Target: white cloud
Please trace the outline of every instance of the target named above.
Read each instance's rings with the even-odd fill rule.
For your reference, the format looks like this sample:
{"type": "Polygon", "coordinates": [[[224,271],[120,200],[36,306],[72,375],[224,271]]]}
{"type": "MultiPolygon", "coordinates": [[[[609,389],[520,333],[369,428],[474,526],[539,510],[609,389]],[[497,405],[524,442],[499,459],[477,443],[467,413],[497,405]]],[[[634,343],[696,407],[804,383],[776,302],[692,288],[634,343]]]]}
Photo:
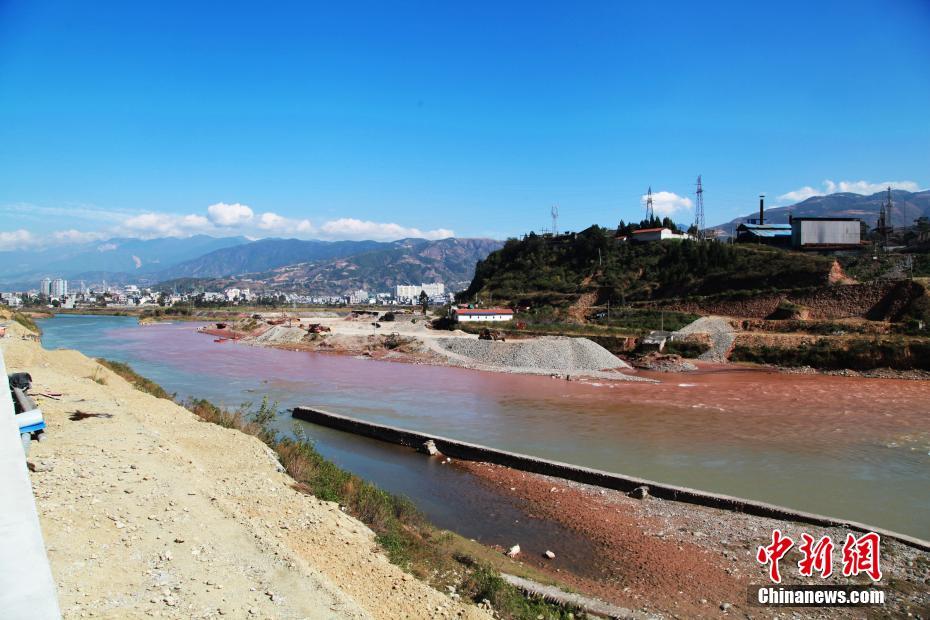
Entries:
{"type": "Polygon", "coordinates": [[[783,194],[778,197],[779,202],[800,202],[812,197],[835,193],[853,193],[865,195],[871,195],[886,190],[889,186],[893,189],[899,189],[914,192],[920,189],[918,183],[911,181],[886,181],[878,183],[872,183],[864,180],[856,181],[842,181],[836,182],[829,179],[823,181],[823,189],[819,190],[809,185],[783,194]]]}
{"type": "Polygon", "coordinates": [[[310,221],[307,219],[296,220],[284,217],[272,212],[266,212],[261,214],[258,220],[258,228],[265,231],[273,232],[297,234],[307,234],[313,232],[313,227],[310,221]]]}
{"type": "Polygon", "coordinates": [[[239,226],[251,222],[254,216],[253,210],[248,206],[237,203],[229,204],[220,202],[209,206],[207,209],[209,219],[216,225],[224,227],[239,226]]]}
{"type": "Polygon", "coordinates": [[[425,231],[411,227],[405,227],[395,223],[382,223],[349,218],[339,218],[324,223],[320,228],[321,236],[332,239],[352,239],[393,240],[410,237],[430,239],[442,239],[454,236],[454,231],[447,229],[437,229],[425,231]]]}
{"type": "MultiPolygon", "coordinates": [[[[198,234],[221,236],[236,234],[252,239],[273,236],[308,238],[321,238],[333,240],[354,239],[393,240],[412,237],[431,239],[440,239],[454,236],[454,231],[443,228],[424,230],[391,222],[378,222],[349,218],[337,218],[316,226],[307,218],[290,218],[271,211],[257,213],[249,206],[239,203],[220,203],[207,206],[205,215],[196,213],[182,214],[153,211],[141,212],[114,210],[108,227],[87,231],[72,229],[51,232],[33,233],[26,229],[0,233],[0,250],[10,249],[43,248],[58,245],[101,242],[96,248],[100,252],[112,251],[118,246],[105,241],[118,237],[145,239],[168,237],[187,237],[198,234]]],[[[657,195],[657,213],[662,212],[668,193],[660,191],[657,195]]],[[[51,208],[43,214],[52,215],[57,209],[51,208]]],[[[0,213],[8,208],[0,204],[0,213]]],[[[683,199],[689,207],[691,201],[683,199]]]]}
{"type": "Polygon", "coordinates": [[[22,249],[35,243],[35,239],[30,231],[23,229],[11,231],[0,231],[0,251],[22,249]]]}
{"type": "MultiPolygon", "coordinates": [[[[680,196],[672,192],[666,191],[660,191],[652,193],[653,201],[653,208],[655,215],[659,217],[670,216],[678,211],[689,210],[694,206],[690,198],[680,196]]],[[[647,196],[645,193],[640,199],[644,207],[647,201],[647,196]]]]}
{"type": "Polygon", "coordinates": [[[213,228],[209,220],[204,216],[192,214],[186,215],[180,215],[164,213],[149,212],[125,219],[113,232],[117,234],[141,238],[172,237],[184,237],[199,233],[210,232],[213,228]]]}

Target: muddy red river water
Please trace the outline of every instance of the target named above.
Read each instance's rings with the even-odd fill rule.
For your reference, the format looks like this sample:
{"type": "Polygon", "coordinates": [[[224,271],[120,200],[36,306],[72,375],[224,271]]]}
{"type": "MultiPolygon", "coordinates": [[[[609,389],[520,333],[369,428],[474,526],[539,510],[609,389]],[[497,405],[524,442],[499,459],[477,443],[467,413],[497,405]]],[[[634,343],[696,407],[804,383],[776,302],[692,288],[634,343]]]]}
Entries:
{"type": "MultiPolygon", "coordinates": [[[[45,346],[76,348],[90,355],[121,359],[180,396],[200,396],[232,405],[267,395],[285,407],[304,404],[380,422],[558,460],[710,491],[721,492],[864,522],[930,539],[930,382],[786,374],[736,367],[718,368],[683,374],[644,373],[662,383],[587,384],[543,377],[490,373],[453,368],[366,360],[330,354],[285,351],[214,342],[213,338],[195,333],[196,324],[184,323],[138,327],[130,317],[59,317],[42,323],[45,346]]],[[[409,467],[399,453],[332,431],[308,427],[323,449],[350,469],[389,486],[409,467]]]]}

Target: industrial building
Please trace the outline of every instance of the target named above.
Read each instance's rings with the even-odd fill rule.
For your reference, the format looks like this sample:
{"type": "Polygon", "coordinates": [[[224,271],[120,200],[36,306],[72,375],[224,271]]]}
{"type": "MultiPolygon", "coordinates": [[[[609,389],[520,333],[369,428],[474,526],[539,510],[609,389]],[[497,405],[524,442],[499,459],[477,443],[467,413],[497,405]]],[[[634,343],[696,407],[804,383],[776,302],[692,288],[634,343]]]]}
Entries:
{"type": "Polygon", "coordinates": [[[485,308],[481,309],[467,308],[457,308],[453,310],[453,317],[456,322],[492,322],[512,320],[514,314],[513,310],[502,308],[485,308]]]}
{"type": "Polygon", "coordinates": [[[693,237],[685,233],[674,233],[671,229],[663,227],[653,228],[635,230],[631,233],[630,240],[637,242],[652,242],[675,239],[680,240],[693,239],[693,237]]]}
{"type": "Polygon", "coordinates": [[[858,247],[861,243],[861,220],[857,218],[801,217],[790,219],[791,239],[791,245],[796,249],[838,249],[858,247]]]}
{"type": "Polygon", "coordinates": [[[785,248],[791,247],[792,243],[792,228],[790,224],[761,224],[754,221],[740,223],[736,230],[736,243],[752,243],[785,248]]]}

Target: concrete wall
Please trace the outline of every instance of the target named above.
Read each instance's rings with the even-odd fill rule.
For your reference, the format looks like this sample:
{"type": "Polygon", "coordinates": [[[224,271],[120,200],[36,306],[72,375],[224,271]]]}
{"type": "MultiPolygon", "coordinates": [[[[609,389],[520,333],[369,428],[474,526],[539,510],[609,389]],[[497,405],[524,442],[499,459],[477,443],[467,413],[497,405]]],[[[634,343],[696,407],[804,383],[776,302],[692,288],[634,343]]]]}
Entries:
{"type": "Polygon", "coordinates": [[[40,620],[60,618],[56,591],[47,557],[17,424],[14,418],[14,407],[6,382],[7,372],[4,360],[0,354],[0,439],[0,616],[5,620],[40,620]]]}
{"type": "Polygon", "coordinates": [[[650,494],[661,499],[688,503],[759,516],[805,523],[826,527],[842,527],[863,532],[873,531],[919,549],[930,551],[930,542],[863,524],[795,510],[775,505],[651,481],[501,450],[390,426],[376,424],[309,407],[298,407],[292,410],[293,417],[316,424],[395,444],[417,448],[430,439],[444,455],[458,459],[488,462],[530,472],[553,476],[588,484],[628,492],[640,486],[648,486],[650,494]]]}

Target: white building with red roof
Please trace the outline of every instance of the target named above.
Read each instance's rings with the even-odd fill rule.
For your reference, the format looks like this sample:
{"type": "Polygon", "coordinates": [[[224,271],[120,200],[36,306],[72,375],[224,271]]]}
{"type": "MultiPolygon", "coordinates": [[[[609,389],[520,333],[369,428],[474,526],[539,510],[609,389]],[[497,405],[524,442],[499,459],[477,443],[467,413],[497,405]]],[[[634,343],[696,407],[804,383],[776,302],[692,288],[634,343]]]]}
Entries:
{"type": "Polygon", "coordinates": [[[495,322],[513,320],[514,311],[506,308],[457,308],[453,310],[453,315],[456,322],[495,322]]]}

